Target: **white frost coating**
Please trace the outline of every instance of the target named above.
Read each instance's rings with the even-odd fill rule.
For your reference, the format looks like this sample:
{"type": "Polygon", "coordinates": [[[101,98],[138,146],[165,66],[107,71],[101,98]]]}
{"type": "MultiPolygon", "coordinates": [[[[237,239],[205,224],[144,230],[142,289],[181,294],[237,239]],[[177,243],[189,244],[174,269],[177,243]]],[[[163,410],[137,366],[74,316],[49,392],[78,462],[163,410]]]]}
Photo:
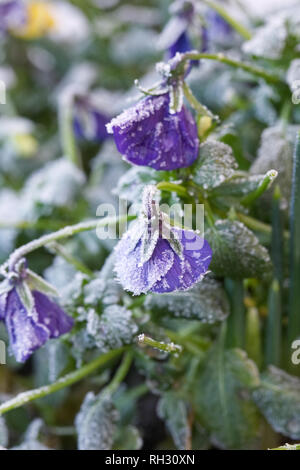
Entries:
{"type": "Polygon", "coordinates": [[[163,95],[153,100],[148,100],[146,105],[144,100],[140,101],[137,105],[126,110],[106,125],[107,132],[111,134],[113,133],[114,127],[119,127],[122,131],[130,128],[133,124],[138,123],[148,118],[153,115],[162,108],[165,104],[165,96],[163,95]]]}

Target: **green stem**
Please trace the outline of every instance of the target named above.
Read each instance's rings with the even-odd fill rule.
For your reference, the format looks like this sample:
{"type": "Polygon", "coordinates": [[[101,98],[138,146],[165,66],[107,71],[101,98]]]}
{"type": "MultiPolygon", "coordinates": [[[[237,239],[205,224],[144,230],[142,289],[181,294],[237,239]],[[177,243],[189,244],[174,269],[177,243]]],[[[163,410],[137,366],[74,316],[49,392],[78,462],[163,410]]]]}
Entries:
{"type": "Polygon", "coordinates": [[[297,139],[294,157],[291,204],[290,223],[290,231],[291,235],[290,240],[290,273],[289,296],[289,312],[288,335],[288,349],[290,348],[293,341],[300,336],[300,299],[298,290],[300,285],[300,133],[297,139]]]}
{"type": "Polygon", "coordinates": [[[133,358],[133,353],[132,351],[128,351],[125,355],[114,377],[110,383],[105,389],[107,391],[111,394],[113,394],[118,388],[121,383],[127,375],[131,366],[133,358]]]}
{"type": "Polygon", "coordinates": [[[125,347],[114,350],[102,355],[93,361],[79,369],[62,377],[55,382],[49,385],[43,386],[42,387],[21,393],[15,397],[0,405],[0,416],[9,411],[15,409],[35,400],[46,396],[58,391],[75,383],[81,380],[120,355],[120,354],[127,349],[125,347]]]}
{"type": "Polygon", "coordinates": [[[200,116],[207,116],[211,118],[212,119],[219,120],[219,118],[212,113],[208,108],[200,103],[193,94],[190,88],[184,80],[183,84],[183,88],[184,94],[186,98],[190,104],[200,116]]]}
{"type": "Polygon", "coordinates": [[[281,356],[282,324],[281,301],[280,285],[277,279],[274,279],[269,291],[268,308],[268,316],[266,330],[265,357],[265,365],[267,366],[271,364],[280,368],[281,356]]]}
{"type": "Polygon", "coordinates": [[[250,359],[254,361],[260,369],[262,361],[261,338],[261,331],[259,313],[256,307],[251,307],[248,311],[246,317],[246,351],[250,359]]]}
{"type": "MultiPolygon", "coordinates": [[[[272,234],[272,228],[271,226],[252,217],[238,212],[236,214],[239,220],[244,223],[247,227],[255,231],[261,232],[270,235],[272,234]]],[[[289,237],[289,233],[288,231],[284,231],[284,236],[287,240],[289,237]]]]}
{"type": "Polygon", "coordinates": [[[237,280],[225,279],[225,286],[231,300],[231,313],[227,321],[228,328],[227,329],[227,336],[226,343],[227,347],[232,348],[238,347],[243,349],[245,345],[245,317],[244,294],[244,288],[242,280],[237,280]]]}
{"type": "Polygon", "coordinates": [[[271,249],[272,259],[274,267],[274,278],[278,280],[280,288],[283,284],[284,271],[283,262],[284,239],[283,232],[283,220],[280,205],[281,194],[280,191],[279,186],[276,186],[273,197],[272,206],[272,236],[271,249]]]}
{"type": "Polygon", "coordinates": [[[203,0],[205,4],[216,11],[230,26],[240,34],[243,38],[247,40],[251,39],[252,35],[250,31],[230,16],[222,6],[212,1],[208,0],[203,0]]]}
{"type": "MultiPolygon", "coordinates": [[[[14,251],[11,255],[8,261],[8,267],[11,269],[13,269],[15,265],[20,259],[24,257],[28,254],[54,241],[70,237],[78,233],[91,230],[98,228],[125,222],[125,221],[132,220],[135,216],[127,216],[113,217],[109,217],[102,219],[95,219],[90,221],[84,222],[71,226],[67,226],[60,230],[56,232],[45,235],[22,246],[14,251]]],[[[5,264],[0,267],[1,272],[2,271],[7,268],[7,264],[5,264]]]]}
{"type": "Polygon", "coordinates": [[[63,151],[65,157],[69,160],[76,166],[82,170],[82,160],[77,146],[76,139],[74,134],[73,125],[73,103],[74,97],[72,93],[67,92],[61,100],[59,108],[59,116],[60,132],[63,151]]]}
{"type": "Polygon", "coordinates": [[[183,60],[199,60],[203,59],[214,60],[219,62],[224,63],[235,68],[238,68],[263,79],[268,83],[272,83],[270,84],[281,82],[280,77],[270,74],[263,69],[252,65],[253,64],[246,63],[230,58],[226,56],[222,53],[213,54],[205,53],[200,53],[191,51],[183,54],[182,57],[183,60]]]}
{"type": "Polygon", "coordinates": [[[278,174],[279,173],[275,170],[271,170],[266,173],[266,174],[263,180],[260,185],[256,188],[256,190],[244,197],[241,201],[242,204],[246,206],[251,204],[263,194],[270,186],[276,178],[278,174]]]}
{"type": "Polygon", "coordinates": [[[178,184],[166,182],[161,182],[156,185],[157,189],[164,191],[173,192],[177,193],[179,196],[188,197],[190,196],[187,190],[184,186],[178,184]]]}
{"type": "Polygon", "coordinates": [[[153,339],[143,334],[139,335],[138,340],[139,344],[147,345],[165,352],[172,353],[181,353],[183,348],[179,345],[174,344],[173,342],[169,343],[160,342],[153,339]]]}

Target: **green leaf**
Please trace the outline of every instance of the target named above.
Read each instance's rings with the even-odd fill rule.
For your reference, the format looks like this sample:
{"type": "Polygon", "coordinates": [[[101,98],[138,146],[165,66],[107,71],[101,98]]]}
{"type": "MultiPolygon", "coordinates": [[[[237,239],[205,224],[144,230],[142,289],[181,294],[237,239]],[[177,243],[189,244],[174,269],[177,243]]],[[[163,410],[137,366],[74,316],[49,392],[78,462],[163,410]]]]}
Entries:
{"type": "Polygon", "coordinates": [[[157,411],[159,417],[166,422],[166,426],[172,437],[177,448],[183,450],[187,448],[187,445],[191,438],[190,433],[190,428],[188,422],[188,413],[187,406],[184,400],[181,399],[176,392],[170,391],[164,393],[158,402],[157,411]]]}
{"type": "Polygon", "coordinates": [[[161,172],[145,167],[133,167],[124,174],[120,179],[117,188],[113,191],[117,195],[122,199],[135,203],[137,202],[141,202],[143,191],[145,184],[156,184],[160,179],[158,176],[161,172]]]}
{"type": "Polygon", "coordinates": [[[86,396],[79,412],[76,418],[75,423],[78,434],[78,450],[108,450],[112,449],[115,431],[118,420],[118,413],[113,404],[110,394],[103,392],[96,396],[93,392],[89,392],[86,396]]]}
{"type": "Polygon", "coordinates": [[[267,371],[262,374],[260,386],[253,392],[253,398],[258,407],[274,430],[292,439],[300,439],[300,379],[290,375],[274,366],[270,366],[267,371]]]}
{"type": "Polygon", "coordinates": [[[138,329],[132,317],[132,313],[124,307],[117,305],[112,305],[107,307],[106,307],[101,316],[99,315],[91,308],[87,315],[87,333],[93,337],[96,345],[101,351],[107,351],[112,349],[116,349],[132,342],[134,336],[137,332],[138,329]]]}
{"type": "Polygon", "coordinates": [[[213,189],[210,193],[210,197],[227,197],[242,198],[256,191],[260,186],[264,180],[266,174],[252,175],[245,172],[236,172],[234,176],[226,181],[216,188],[213,189]]]}
{"type": "Polygon", "coordinates": [[[206,190],[214,188],[218,186],[228,179],[232,177],[237,166],[236,160],[233,155],[231,147],[223,143],[216,141],[207,141],[200,145],[200,156],[196,163],[194,174],[194,182],[206,190]]]}
{"type": "Polygon", "coordinates": [[[231,449],[248,448],[253,446],[257,437],[259,422],[259,418],[256,407],[250,399],[250,390],[259,384],[259,373],[254,363],[248,359],[245,353],[238,349],[224,350],[217,345],[209,351],[208,356],[198,382],[195,387],[195,397],[196,409],[201,421],[211,434],[212,442],[219,447],[231,449]]]}
{"type": "Polygon", "coordinates": [[[180,291],[163,294],[151,294],[146,297],[145,308],[158,312],[163,315],[169,314],[171,316],[178,318],[185,318],[193,320],[199,320],[203,322],[213,323],[219,321],[223,321],[229,313],[229,307],[225,292],[221,284],[217,281],[206,276],[201,282],[191,289],[187,291],[180,291]]]}
{"type": "Polygon", "coordinates": [[[115,437],[113,448],[119,450],[140,450],[143,444],[143,440],[138,429],[135,426],[129,425],[128,426],[120,427],[118,430],[116,438],[115,437]]]}
{"type": "Polygon", "coordinates": [[[32,315],[34,311],[35,305],[33,296],[29,287],[27,283],[23,281],[17,285],[16,289],[21,301],[21,302],[28,313],[30,315],[32,315]]]}
{"type": "MultiPolygon", "coordinates": [[[[252,174],[260,174],[265,173],[271,169],[275,169],[278,173],[276,183],[279,185],[282,196],[282,206],[286,208],[288,206],[291,194],[291,185],[293,161],[294,144],[299,126],[293,125],[289,125],[284,129],[280,126],[276,126],[265,129],[262,135],[257,157],[250,169],[252,174]]],[[[264,199],[272,201],[272,191],[267,191],[264,199]]]]}
{"type": "Polygon", "coordinates": [[[47,282],[41,277],[29,269],[26,269],[26,273],[27,275],[26,280],[28,285],[31,290],[36,290],[48,295],[56,297],[60,296],[56,288],[49,283],[47,282]]]}
{"type": "Polygon", "coordinates": [[[256,236],[240,222],[227,220],[218,220],[213,228],[209,228],[206,232],[205,238],[209,241],[213,254],[212,261],[210,267],[218,276],[223,276],[236,279],[256,277],[261,278],[266,278],[271,274],[272,268],[271,260],[267,249],[260,244],[256,236]]]}

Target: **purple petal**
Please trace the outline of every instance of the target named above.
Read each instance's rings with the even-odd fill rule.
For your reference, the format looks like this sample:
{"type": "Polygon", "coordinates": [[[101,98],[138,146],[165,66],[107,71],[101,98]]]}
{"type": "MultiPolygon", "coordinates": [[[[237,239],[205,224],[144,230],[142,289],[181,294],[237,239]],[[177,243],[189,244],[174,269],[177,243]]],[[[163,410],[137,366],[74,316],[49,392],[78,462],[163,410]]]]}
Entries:
{"type": "Polygon", "coordinates": [[[142,263],[141,256],[141,240],[137,243],[133,249],[128,240],[128,232],[120,241],[116,248],[116,260],[115,271],[117,274],[118,278],[124,289],[129,291],[136,295],[148,292],[154,284],[167,274],[168,270],[170,270],[174,261],[174,253],[167,240],[159,239],[150,260],[145,263],[142,263]]]}
{"type": "Polygon", "coordinates": [[[190,51],[194,49],[188,36],[186,32],[183,32],[175,42],[170,46],[169,51],[169,58],[171,58],[175,56],[177,52],[182,53],[190,51]]]}
{"type": "Polygon", "coordinates": [[[186,230],[182,230],[177,228],[173,229],[179,238],[183,246],[183,256],[181,260],[178,255],[174,253],[174,262],[171,269],[150,289],[152,292],[161,293],[171,292],[177,290],[185,290],[190,288],[196,283],[200,281],[207,271],[212,257],[212,251],[207,241],[199,236],[194,232],[186,230]]]}
{"type": "Polygon", "coordinates": [[[8,293],[7,297],[5,319],[6,326],[10,340],[10,345],[17,361],[22,362],[26,361],[34,351],[42,346],[49,338],[49,331],[42,325],[36,324],[29,315],[21,302],[15,288],[8,293]]]}
{"type": "Polygon", "coordinates": [[[5,31],[11,28],[16,28],[24,24],[26,20],[26,11],[25,4],[19,0],[8,0],[0,3],[0,30],[5,31]]]}
{"type": "Polygon", "coordinates": [[[58,304],[49,299],[49,297],[42,293],[38,291],[33,291],[33,295],[35,302],[35,308],[37,312],[38,316],[38,322],[44,326],[48,330],[50,338],[56,338],[70,331],[73,326],[74,322],[72,318],[67,315],[58,304]]]}
{"type": "Polygon", "coordinates": [[[7,300],[8,293],[3,293],[0,297],[0,321],[3,320],[4,320],[5,316],[7,300]]]}
{"type": "Polygon", "coordinates": [[[80,114],[74,116],[74,130],[75,134],[78,139],[83,139],[91,141],[101,141],[107,138],[108,134],[106,129],[106,125],[109,121],[109,118],[96,110],[90,109],[88,113],[87,112],[84,120],[80,114]]]}
{"type": "Polygon", "coordinates": [[[199,143],[196,123],[191,113],[183,105],[180,112],[174,114],[170,114],[169,109],[169,96],[166,94],[154,97],[148,97],[139,102],[136,106],[127,110],[119,116],[111,121],[108,127],[109,131],[113,133],[118,150],[130,163],[152,167],[157,170],[172,170],[189,166],[195,161],[198,155],[199,143]]]}

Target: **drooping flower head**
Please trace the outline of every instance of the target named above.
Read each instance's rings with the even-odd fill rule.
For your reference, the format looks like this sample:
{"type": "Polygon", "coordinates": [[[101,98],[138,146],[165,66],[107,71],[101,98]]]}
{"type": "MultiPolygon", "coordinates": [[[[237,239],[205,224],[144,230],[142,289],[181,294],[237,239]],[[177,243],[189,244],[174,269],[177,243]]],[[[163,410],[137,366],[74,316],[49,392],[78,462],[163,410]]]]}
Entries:
{"type": "Polygon", "coordinates": [[[0,34],[5,32],[11,29],[14,29],[20,27],[25,24],[27,16],[26,13],[26,8],[24,2],[21,0],[0,0],[0,34]]]}
{"type": "Polygon", "coordinates": [[[116,256],[115,272],[124,289],[129,291],[136,295],[149,292],[162,293],[188,289],[201,280],[207,272],[212,256],[212,252],[209,243],[192,230],[186,230],[170,225],[168,218],[160,209],[157,200],[157,190],[155,186],[147,186],[144,191],[143,204],[143,210],[140,217],[124,235],[115,248],[116,256]]]}
{"type": "Polygon", "coordinates": [[[7,278],[0,284],[0,320],[5,322],[10,342],[10,346],[15,357],[18,362],[23,362],[27,360],[34,351],[42,346],[49,339],[58,337],[70,331],[73,325],[73,319],[66,314],[58,304],[53,301],[51,297],[57,296],[55,289],[26,267],[24,260],[21,260],[15,268],[7,274],[7,278]]]}
{"type": "Polygon", "coordinates": [[[102,141],[108,137],[106,125],[111,119],[96,106],[92,103],[88,96],[76,96],[74,103],[74,131],[77,138],[90,141],[102,141]]]}
{"type": "Polygon", "coordinates": [[[135,106],[125,111],[120,115],[112,120],[107,126],[108,132],[113,133],[118,150],[124,156],[126,160],[133,164],[138,165],[148,166],[157,170],[172,170],[189,166],[195,161],[198,155],[199,143],[197,132],[197,126],[193,117],[189,110],[182,104],[180,111],[173,113],[170,110],[170,98],[169,93],[156,96],[149,96],[143,99],[135,106]]]}
{"type": "MultiPolygon", "coordinates": [[[[220,14],[211,8],[204,8],[196,2],[192,0],[175,0],[170,8],[171,19],[170,19],[159,38],[158,47],[162,50],[166,50],[168,59],[172,58],[178,53],[184,53],[196,49],[204,53],[213,50],[215,43],[222,46],[228,43],[232,36],[233,32],[232,28],[223,18],[220,14]],[[196,43],[194,47],[190,37],[190,30],[194,30],[196,43]]],[[[199,61],[191,61],[191,65],[198,65],[199,61]]]]}

